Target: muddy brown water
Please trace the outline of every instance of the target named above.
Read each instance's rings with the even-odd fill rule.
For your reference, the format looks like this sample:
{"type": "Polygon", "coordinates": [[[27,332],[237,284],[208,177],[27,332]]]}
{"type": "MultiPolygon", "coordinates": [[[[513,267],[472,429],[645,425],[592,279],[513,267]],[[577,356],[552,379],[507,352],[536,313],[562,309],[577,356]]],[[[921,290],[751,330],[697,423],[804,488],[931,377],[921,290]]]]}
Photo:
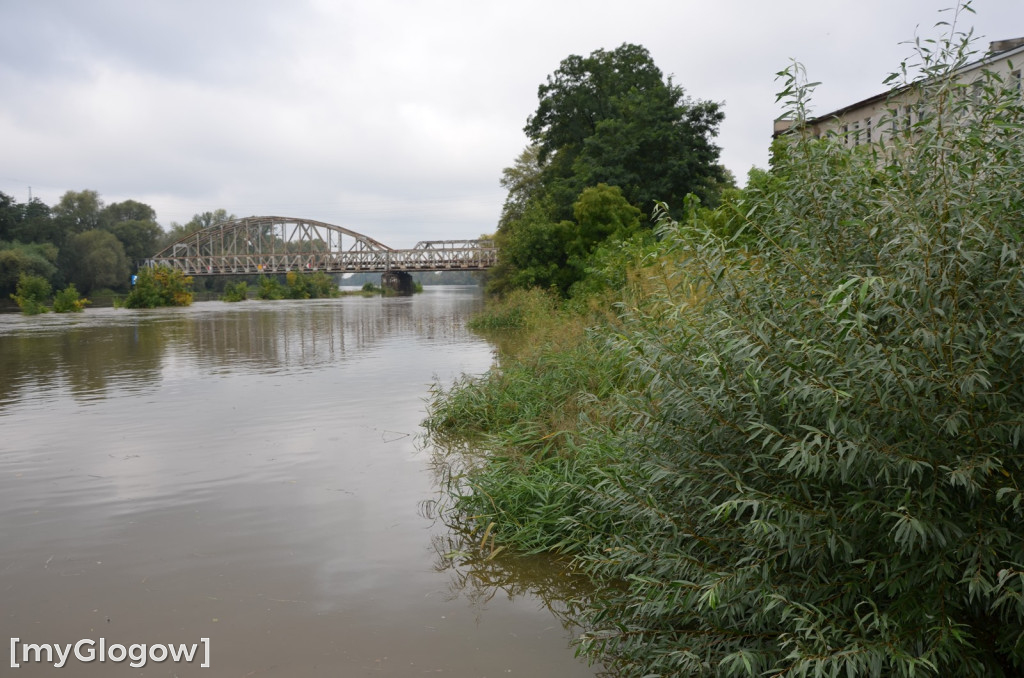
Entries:
{"type": "Polygon", "coordinates": [[[429,288],[413,298],[220,303],[147,311],[91,309],[83,314],[35,316],[0,314],[0,644],[0,675],[31,676],[593,676],[597,670],[576,659],[556,601],[531,584],[560,576],[544,563],[503,564],[493,580],[460,568],[444,555],[453,543],[447,528],[425,517],[420,506],[437,492],[420,425],[431,384],[489,368],[493,347],[465,330],[465,318],[482,304],[475,288],[429,288]],[[161,657],[169,648],[197,647],[192,662],[161,657]],[[59,669],[60,648],[70,646],[66,664],[59,669]]]}

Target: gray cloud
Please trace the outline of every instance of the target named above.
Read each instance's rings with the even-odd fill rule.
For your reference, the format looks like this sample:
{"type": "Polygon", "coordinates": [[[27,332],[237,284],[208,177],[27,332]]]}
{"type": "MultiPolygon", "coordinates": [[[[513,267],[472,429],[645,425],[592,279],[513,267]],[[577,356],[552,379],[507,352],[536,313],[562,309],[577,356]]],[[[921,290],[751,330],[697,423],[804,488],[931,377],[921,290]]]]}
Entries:
{"type": "MultiPolygon", "coordinates": [[[[521,129],[536,106],[536,89],[565,57],[631,42],[646,45],[660,68],[695,98],[723,102],[727,116],[718,140],[724,163],[742,180],[750,166],[766,166],[772,119],[779,115],[774,74],[795,58],[805,64],[812,79],[824,81],[816,96],[816,111],[824,112],[881,91],[883,78],[912,52],[905,42],[944,18],[945,0],[866,1],[855,4],[726,0],[716,2],[638,0],[627,8],[619,2],[525,0],[521,2],[380,0],[376,2],[212,0],[154,2],[53,0],[0,3],[0,24],[10,28],[0,46],[0,190],[25,200],[27,188],[51,204],[66,190],[96,189],[109,202],[131,198],[152,204],[164,226],[221,207],[239,215],[273,213],[312,218],[348,226],[400,247],[422,238],[470,237],[493,230],[504,197],[497,180],[527,142],[521,129]]],[[[992,39],[1024,35],[1021,13],[1010,3],[988,2],[967,20],[992,39]]]]}

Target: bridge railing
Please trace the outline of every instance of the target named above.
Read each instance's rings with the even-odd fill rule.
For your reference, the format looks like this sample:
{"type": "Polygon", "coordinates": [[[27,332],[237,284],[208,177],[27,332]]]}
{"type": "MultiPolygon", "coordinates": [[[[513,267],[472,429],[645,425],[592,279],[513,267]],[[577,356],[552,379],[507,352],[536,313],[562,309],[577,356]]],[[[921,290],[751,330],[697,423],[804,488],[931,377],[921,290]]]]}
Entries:
{"type": "Polygon", "coordinates": [[[167,266],[193,276],[212,275],[237,275],[299,271],[320,271],[331,273],[406,271],[481,270],[495,266],[498,253],[490,240],[456,240],[422,241],[411,249],[393,249],[374,239],[346,228],[313,220],[274,216],[253,216],[220,223],[190,234],[171,244],[146,262],[150,266],[167,266]]]}
{"type": "Polygon", "coordinates": [[[292,271],[339,273],[365,272],[410,271],[486,270],[497,264],[497,250],[490,242],[462,241],[462,245],[436,248],[432,247],[378,251],[309,252],[258,254],[196,254],[181,256],[158,256],[146,261],[149,266],[166,266],[192,276],[217,275],[277,274],[292,271]]]}

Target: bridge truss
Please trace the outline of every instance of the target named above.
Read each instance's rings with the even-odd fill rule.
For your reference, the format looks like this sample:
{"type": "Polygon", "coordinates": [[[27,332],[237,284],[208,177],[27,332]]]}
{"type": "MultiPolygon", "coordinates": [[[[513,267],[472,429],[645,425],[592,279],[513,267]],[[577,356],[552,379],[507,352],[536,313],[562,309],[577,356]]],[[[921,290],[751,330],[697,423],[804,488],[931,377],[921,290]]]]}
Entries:
{"type": "Polygon", "coordinates": [[[291,271],[342,273],[358,272],[483,270],[496,264],[496,248],[489,240],[460,240],[422,241],[411,249],[394,249],[364,235],[339,226],[312,220],[273,216],[253,216],[215,225],[182,238],[147,260],[147,266],[166,266],[191,276],[273,274],[291,271]]]}

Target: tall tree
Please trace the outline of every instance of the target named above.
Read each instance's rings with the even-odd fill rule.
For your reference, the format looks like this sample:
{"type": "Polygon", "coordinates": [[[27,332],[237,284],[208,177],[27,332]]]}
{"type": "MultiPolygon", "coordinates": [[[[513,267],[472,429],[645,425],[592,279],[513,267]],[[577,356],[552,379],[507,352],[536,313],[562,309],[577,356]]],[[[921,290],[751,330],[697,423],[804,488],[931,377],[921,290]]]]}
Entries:
{"type": "Polygon", "coordinates": [[[718,186],[729,181],[728,173],[718,164],[719,148],[711,142],[724,116],[716,102],[693,102],[686,97],[683,89],[664,77],[644,47],[627,43],[612,51],[598,50],[585,57],[572,55],[538,88],[539,106],[523,130],[539,148],[538,159],[545,167],[544,183],[555,199],[556,218],[569,218],[572,206],[582,189],[600,183],[619,186],[630,203],[650,215],[656,201],[665,201],[673,208],[681,209],[682,198],[688,193],[696,193],[706,205],[715,202],[718,186]]]}
{"type": "Polygon", "coordinates": [[[718,103],[692,101],[654,63],[646,47],[626,43],[611,51],[598,50],[585,57],[571,54],[538,90],[539,106],[523,128],[532,143],[503,174],[500,184],[508,190],[496,237],[501,262],[488,287],[499,293],[518,286],[556,286],[564,295],[587,267],[586,259],[607,237],[634,229],[621,227],[637,215],[639,226],[651,226],[650,218],[658,201],[668,203],[671,214],[681,214],[685,195],[695,193],[705,205],[715,205],[722,187],[732,184],[730,176],[718,163],[719,148],[711,142],[723,117],[718,103]]]}
{"type": "Polygon", "coordinates": [[[543,162],[555,151],[579,152],[585,140],[595,133],[599,122],[620,116],[616,99],[632,91],[647,93],[666,88],[661,71],[656,67],[645,47],[626,43],[609,53],[600,48],[586,57],[571,55],[561,62],[560,66],[538,89],[539,104],[536,113],[529,118],[524,131],[540,148],[539,159],[543,162]]]}
{"type": "Polygon", "coordinates": [[[585,140],[580,154],[575,158],[574,171],[581,185],[592,186],[601,183],[619,186],[630,203],[650,214],[657,202],[667,203],[673,214],[681,214],[685,195],[694,193],[705,203],[716,204],[722,187],[731,183],[730,177],[718,163],[719,149],[710,142],[723,116],[717,104],[706,102],[680,105],[681,89],[667,87],[647,93],[631,91],[618,98],[616,102],[620,115],[600,121],[592,135],[585,140]]]}
{"type": "Polygon", "coordinates": [[[0,192],[0,241],[16,241],[24,243],[54,243],[58,240],[59,230],[51,217],[51,209],[38,198],[34,198],[27,203],[18,203],[13,197],[0,192]]]}
{"type": "Polygon", "coordinates": [[[59,227],[53,218],[52,209],[38,198],[34,198],[28,202],[22,205],[22,220],[15,230],[14,239],[24,242],[50,243],[56,245],[60,239],[60,231],[59,227]]]}
{"type": "Polygon", "coordinates": [[[103,203],[97,191],[92,190],[66,191],[57,204],[52,207],[52,217],[58,221],[66,236],[80,233],[100,227],[100,219],[103,203]]]}
{"type": "Polygon", "coordinates": [[[0,241],[13,239],[12,235],[15,228],[21,220],[21,212],[20,205],[10,196],[0,191],[0,241]]]}
{"type": "Polygon", "coordinates": [[[68,273],[70,279],[84,295],[98,288],[123,288],[128,285],[129,267],[123,246],[114,234],[106,230],[94,229],[70,237],[67,245],[69,268],[68,273]]]}
{"type": "Polygon", "coordinates": [[[152,206],[131,199],[108,205],[102,209],[101,220],[104,226],[108,227],[113,223],[129,221],[156,221],[156,213],[152,206]]]}
{"type": "Polygon", "coordinates": [[[512,221],[523,217],[529,200],[540,195],[543,189],[542,182],[542,166],[539,158],[540,152],[540,146],[535,143],[526,147],[517,159],[514,165],[503,170],[500,185],[508,191],[499,222],[499,227],[512,221]]]}
{"type": "Polygon", "coordinates": [[[105,229],[114,234],[122,244],[128,259],[134,269],[137,262],[155,254],[164,232],[156,221],[156,212],[148,205],[132,200],[110,204],[101,211],[101,222],[105,229]]]}
{"type": "Polygon", "coordinates": [[[234,215],[221,208],[214,210],[195,214],[190,221],[185,224],[180,224],[176,222],[172,222],[170,230],[165,235],[160,245],[161,249],[191,234],[220,223],[237,219],[234,215]]]}

